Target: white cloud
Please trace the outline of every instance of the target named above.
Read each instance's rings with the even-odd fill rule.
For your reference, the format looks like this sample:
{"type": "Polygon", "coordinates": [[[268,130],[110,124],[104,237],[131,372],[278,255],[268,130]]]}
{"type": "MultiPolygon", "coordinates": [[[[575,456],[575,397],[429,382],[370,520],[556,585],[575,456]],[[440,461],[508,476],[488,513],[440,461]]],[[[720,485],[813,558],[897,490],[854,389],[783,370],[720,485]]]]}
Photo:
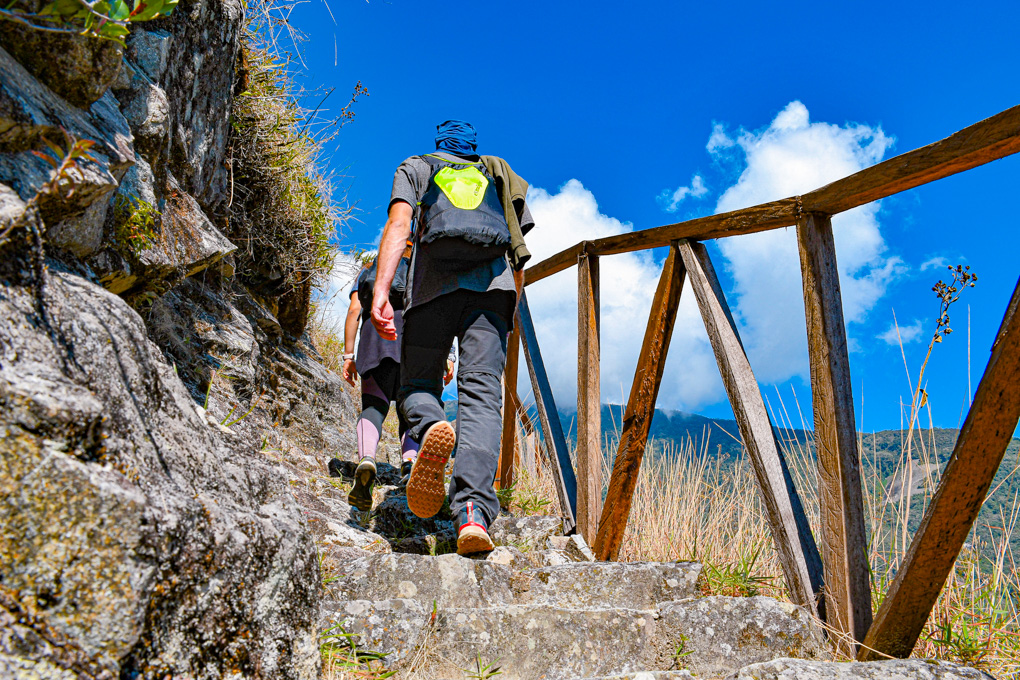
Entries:
{"type": "Polygon", "coordinates": [[[700,198],[708,193],[708,189],[701,175],[697,174],[692,177],[690,186],[681,186],[674,190],[664,189],[657,198],[658,202],[662,205],[665,210],[669,212],[676,212],[680,204],[689,196],[695,198],[700,198]]]}
{"type": "Polygon", "coordinates": [[[920,271],[924,272],[930,269],[944,269],[948,267],[948,260],[944,257],[936,256],[927,260],[920,265],[920,271]]]}
{"type": "MultiPolygon", "coordinates": [[[[878,162],[894,142],[880,128],[850,123],[843,126],[810,121],[808,109],[796,100],[783,109],[765,130],[751,131],[741,128],[731,135],[717,124],[708,143],[709,153],[718,154],[731,141],[744,156],[744,168],[736,182],[721,195],[716,211],[724,212],[809,191],[878,162]]],[[[741,328],[742,338],[759,381],[769,384],[808,374],[802,288],[795,229],[783,229],[719,240],[719,246],[734,284],[728,299],[741,328]]],[[[846,323],[861,323],[884,293],[891,282],[907,270],[900,257],[889,256],[878,222],[878,204],[872,203],[833,217],[833,224],[846,323]]]]}
{"type": "Polygon", "coordinates": [[[730,149],[736,146],[736,142],[730,137],[726,131],[725,126],[719,123],[714,123],[712,132],[706,146],[707,151],[712,155],[725,149],[730,149]]]}
{"type": "MultiPolygon", "coordinates": [[[[714,157],[739,162],[740,174],[717,202],[718,213],[809,191],[881,160],[894,141],[879,128],[856,124],[811,123],[807,107],[796,101],[785,107],[765,129],[751,132],[741,127],[731,132],[722,124],[715,124],[706,148],[714,157]]],[[[722,257],[715,266],[728,272],[733,284],[727,295],[758,378],[764,383],[776,383],[808,374],[801,277],[795,230],[785,229],[717,241],[722,257]]],[[[601,262],[602,400],[618,402],[628,396],[653,294],[661,268],[648,251],[602,257],[601,262]]],[[[845,319],[850,324],[862,324],[891,282],[905,274],[907,267],[899,257],[889,254],[878,223],[878,206],[871,203],[833,218],[845,319]]],[[[527,287],[541,347],[558,406],[573,406],[576,399],[577,360],[576,351],[576,272],[573,268],[527,287]]],[[[658,403],[659,407],[693,410],[726,398],[693,295],[685,285],[658,403]]],[[[580,241],[631,231],[633,226],[599,212],[596,198],[576,180],[570,180],[555,194],[533,187],[528,199],[538,227],[527,239],[536,263],[580,241]]],[[[668,199],[684,200],[705,184],[697,174],[689,187],[682,187],[668,199]]],[[[527,375],[522,366],[520,390],[528,392],[527,375]]],[[[851,335],[848,345],[857,352],[863,343],[851,335]]]]}
{"type": "Polygon", "coordinates": [[[922,320],[916,319],[912,324],[905,326],[899,326],[898,330],[895,322],[889,326],[887,330],[875,337],[880,340],[891,346],[899,346],[901,342],[905,345],[916,341],[920,338],[923,331],[922,320]]]}
{"type": "MultiPolygon", "coordinates": [[[[650,251],[607,256],[600,259],[601,347],[601,381],[603,401],[618,403],[628,397],[653,296],[661,270],[650,251]]],[[[576,405],[577,361],[577,270],[572,268],[527,287],[528,297],[545,364],[559,408],[576,405]]],[[[599,212],[595,197],[579,181],[571,179],[554,194],[534,186],[529,193],[528,202],[537,224],[527,239],[535,263],[581,241],[632,231],[633,226],[599,212]]],[[[690,410],[719,400],[724,395],[714,359],[691,290],[685,290],[681,301],[659,399],[659,407],[690,410]]],[[[531,390],[522,356],[520,388],[522,395],[531,390]]]]}
{"type": "Polygon", "coordinates": [[[361,268],[361,264],[351,253],[341,252],[336,259],[324,289],[315,293],[315,303],[317,307],[317,313],[324,326],[334,330],[342,339],[344,321],[349,307],[351,290],[361,268]]]}

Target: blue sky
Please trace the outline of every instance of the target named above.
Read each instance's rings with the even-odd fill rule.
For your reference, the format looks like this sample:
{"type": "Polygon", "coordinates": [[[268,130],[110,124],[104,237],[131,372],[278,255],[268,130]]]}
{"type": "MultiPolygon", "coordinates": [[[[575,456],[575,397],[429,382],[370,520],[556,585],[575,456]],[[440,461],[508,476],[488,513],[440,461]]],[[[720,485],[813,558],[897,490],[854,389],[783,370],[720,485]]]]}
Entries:
{"type": "MultiPolygon", "coordinates": [[[[356,118],[344,127],[327,161],[357,213],[339,240],[346,247],[372,248],[384,221],[393,171],[405,156],[431,151],[435,124],[450,117],[470,120],[479,131],[480,152],[503,155],[534,187],[528,198],[539,224],[528,243],[539,258],[582,239],[661,225],[803,192],[880,160],[929,143],[1020,102],[1020,3],[981,3],[971,10],[958,3],[579,3],[575,2],[450,4],[311,0],[295,9],[290,22],[308,37],[302,46],[305,88],[337,87],[323,107],[336,114],[359,79],[372,93],[355,104],[356,118]]],[[[970,386],[976,389],[994,335],[1018,276],[1020,158],[1012,157],[837,217],[834,224],[843,281],[858,425],[868,430],[900,427],[902,401],[911,399],[904,359],[891,331],[894,309],[912,382],[916,380],[939,309],[931,288],[950,264],[969,264],[980,278],[951,309],[953,335],[935,348],[925,376],[934,424],[957,428],[968,400],[967,318],[971,328],[970,386]]],[[[793,229],[716,242],[709,245],[765,396],[795,413],[794,394],[811,422],[802,304],[793,229]]],[[[603,399],[620,403],[627,393],[663,252],[603,258],[603,399]]],[[[690,290],[686,290],[659,401],[660,406],[719,416],[730,414],[690,290]]],[[[559,405],[571,404],[576,386],[576,275],[570,270],[528,288],[559,405]]],[[[303,102],[311,109],[319,100],[312,93],[303,102]]]]}

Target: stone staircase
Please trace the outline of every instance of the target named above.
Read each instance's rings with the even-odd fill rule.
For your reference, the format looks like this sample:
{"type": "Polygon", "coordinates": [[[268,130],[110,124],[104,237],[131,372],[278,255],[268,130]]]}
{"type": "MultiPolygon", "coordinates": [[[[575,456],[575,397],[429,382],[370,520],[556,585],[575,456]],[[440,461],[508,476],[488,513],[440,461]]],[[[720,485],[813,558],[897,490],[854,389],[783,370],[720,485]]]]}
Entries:
{"type": "MultiPolygon", "coordinates": [[[[501,680],[628,678],[640,679],[697,678],[759,679],[828,678],[978,679],[990,677],[976,670],[947,663],[914,660],[865,664],[834,663],[822,628],[800,607],[768,597],[705,596],[701,565],[693,562],[655,563],[597,563],[581,538],[562,536],[560,520],[546,516],[497,519],[491,531],[497,550],[471,559],[452,554],[376,553],[364,552],[344,564],[342,573],[328,585],[320,614],[320,630],[343,631],[362,649],[385,654],[385,664],[400,677],[457,678],[477,677],[477,666],[498,665],[501,680]]],[[[370,521],[374,527],[407,526],[409,513],[398,488],[386,485],[377,489],[377,506],[370,521]]],[[[433,538],[413,542],[402,536],[392,545],[441,547],[450,543],[433,538]]],[[[430,520],[430,530],[442,535],[452,530],[444,519],[430,520]]]]}

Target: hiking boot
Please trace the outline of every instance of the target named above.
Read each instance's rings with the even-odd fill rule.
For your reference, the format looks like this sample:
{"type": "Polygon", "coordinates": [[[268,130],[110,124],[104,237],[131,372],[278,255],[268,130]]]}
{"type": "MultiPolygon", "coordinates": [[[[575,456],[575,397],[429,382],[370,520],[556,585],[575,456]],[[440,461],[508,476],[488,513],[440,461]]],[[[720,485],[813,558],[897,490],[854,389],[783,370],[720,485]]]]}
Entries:
{"type": "Polygon", "coordinates": [[[409,460],[402,463],[400,469],[400,473],[401,477],[398,483],[398,487],[406,487],[409,480],[413,464],[413,460],[409,460]]]}
{"type": "Polygon", "coordinates": [[[342,462],[340,459],[333,457],[328,463],[327,468],[330,477],[339,478],[343,477],[343,469],[342,462]]]}
{"type": "Polygon", "coordinates": [[[377,473],[376,462],[371,458],[367,457],[362,459],[354,472],[355,484],[348,496],[349,504],[363,511],[371,511],[373,503],[373,497],[372,493],[377,473]]]}
{"type": "Polygon", "coordinates": [[[444,481],[445,466],[456,443],[456,433],[448,421],[439,421],[430,426],[422,439],[420,449],[411,469],[406,491],[408,506],[415,515],[421,518],[431,518],[440,510],[446,497],[446,489],[444,481]]]}
{"type": "Polygon", "coordinates": [[[495,546],[487,531],[486,521],[481,514],[475,510],[473,502],[468,502],[459,517],[459,527],[457,543],[457,554],[464,556],[476,553],[492,551],[495,546]]]}

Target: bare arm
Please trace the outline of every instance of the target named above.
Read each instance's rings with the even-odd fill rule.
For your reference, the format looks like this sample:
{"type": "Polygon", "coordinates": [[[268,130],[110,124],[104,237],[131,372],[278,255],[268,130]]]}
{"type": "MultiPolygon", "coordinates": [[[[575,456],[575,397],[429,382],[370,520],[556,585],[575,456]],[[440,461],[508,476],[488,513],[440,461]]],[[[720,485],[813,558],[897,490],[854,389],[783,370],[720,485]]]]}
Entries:
{"type": "Polygon", "coordinates": [[[388,219],[382,234],[377,262],[377,271],[371,315],[373,324],[381,337],[390,340],[396,340],[397,336],[393,318],[393,310],[389,300],[390,287],[410,233],[411,218],[413,213],[412,207],[404,201],[396,201],[390,206],[388,219]]]}
{"type": "Polygon", "coordinates": [[[354,375],[356,371],[356,366],[353,357],[353,351],[355,343],[355,338],[358,330],[362,308],[358,297],[355,290],[352,294],[349,309],[345,320],[344,331],[344,351],[345,355],[351,355],[351,359],[345,359],[343,363],[342,376],[349,384],[354,385],[354,375]]]}

